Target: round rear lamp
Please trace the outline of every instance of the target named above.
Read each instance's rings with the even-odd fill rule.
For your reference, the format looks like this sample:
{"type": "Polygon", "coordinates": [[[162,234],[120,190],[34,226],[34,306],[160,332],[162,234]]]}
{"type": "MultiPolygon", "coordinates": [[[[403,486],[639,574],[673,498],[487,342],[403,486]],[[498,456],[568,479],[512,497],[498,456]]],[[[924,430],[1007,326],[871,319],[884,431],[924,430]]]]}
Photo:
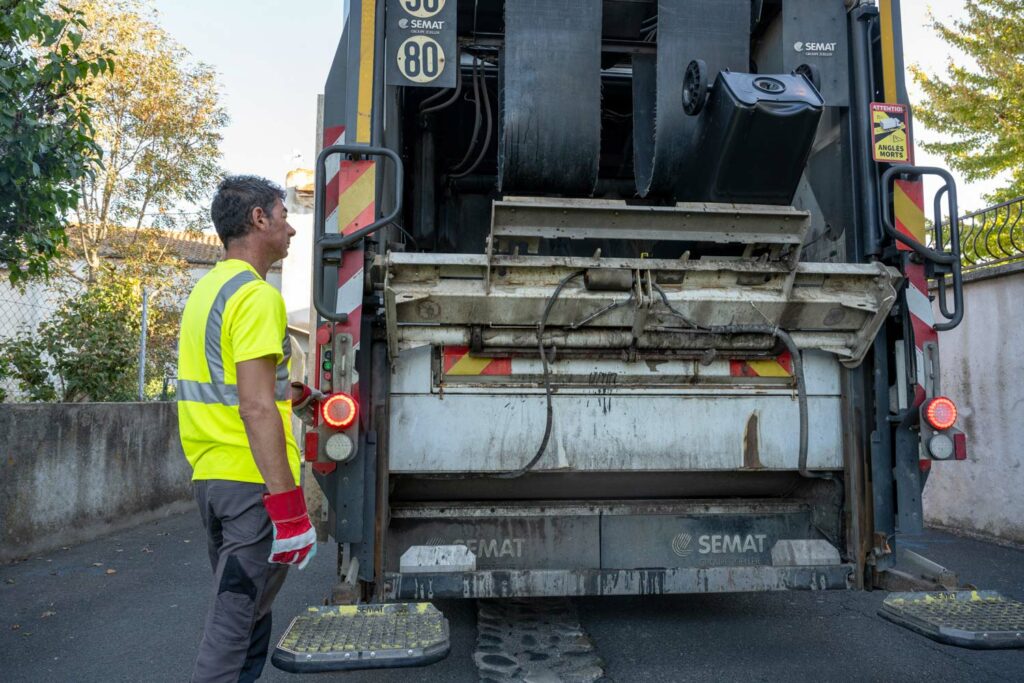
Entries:
{"type": "Polygon", "coordinates": [[[355,447],[350,437],[343,433],[337,433],[332,435],[326,440],[325,448],[327,456],[333,461],[341,463],[349,461],[355,455],[355,447]]]}
{"type": "Polygon", "coordinates": [[[925,418],[929,425],[935,429],[941,431],[948,429],[954,425],[957,419],[957,408],[951,399],[943,396],[939,396],[928,401],[925,405],[923,413],[925,418]]]}
{"type": "Polygon", "coordinates": [[[321,416],[326,424],[337,429],[346,429],[354,424],[358,414],[358,405],[352,397],[344,393],[334,393],[321,403],[321,416]]]}

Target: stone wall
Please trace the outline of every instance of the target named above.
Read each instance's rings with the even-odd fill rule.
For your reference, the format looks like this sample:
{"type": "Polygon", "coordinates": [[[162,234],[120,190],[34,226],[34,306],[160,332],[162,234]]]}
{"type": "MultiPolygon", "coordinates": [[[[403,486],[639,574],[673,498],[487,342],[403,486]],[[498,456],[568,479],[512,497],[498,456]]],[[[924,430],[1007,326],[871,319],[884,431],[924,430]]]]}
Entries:
{"type": "Polygon", "coordinates": [[[0,404],[0,562],[17,560],[46,550],[91,539],[101,534],[187,508],[191,505],[190,468],[182,455],[177,429],[176,404],[168,402],[140,403],[0,404]]]}

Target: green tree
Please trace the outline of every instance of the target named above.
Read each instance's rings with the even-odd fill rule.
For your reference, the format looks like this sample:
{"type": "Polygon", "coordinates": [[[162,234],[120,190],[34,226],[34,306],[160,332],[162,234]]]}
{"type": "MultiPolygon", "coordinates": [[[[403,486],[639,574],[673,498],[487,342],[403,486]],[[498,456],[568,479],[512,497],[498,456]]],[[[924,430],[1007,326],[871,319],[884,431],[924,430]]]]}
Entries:
{"type": "Polygon", "coordinates": [[[114,257],[106,258],[87,285],[66,278],[58,285],[64,289],[61,303],[53,315],[41,324],[34,335],[24,331],[0,343],[0,380],[13,379],[22,397],[30,401],[130,401],[136,399],[143,288],[149,295],[147,332],[146,377],[154,380],[148,387],[147,396],[152,397],[160,393],[160,381],[166,367],[174,362],[181,303],[187,291],[188,281],[182,266],[168,250],[157,229],[144,229],[134,234],[122,232],[119,238],[107,242],[114,257]]]}
{"type": "Polygon", "coordinates": [[[116,232],[126,227],[138,230],[147,225],[168,229],[198,228],[206,222],[206,211],[187,211],[208,196],[221,172],[219,167],[221,132],[228,119],[220,97],[215,71],[210,66],[190,61],[188,52],[156,24],[153,13],[136,0],[67,0],[71,8],[85,18],[88,27],[82,38],[84,45],[116,44],[118,68],[89,83],[88,93],[94,102],[92,113],[97,142],[104,152],[104,171],[81,180],[76,216],[79,228],[70,246],[74,255],[87,263],[84,280],[96,279],[103,265],[102,247],[116,232]]]}
{"type": "Polygon", "coordinates": [[[917,68],[912,69],[915,80],[924,91],[925,99],[915,109],[916,117],[929,128],[947,138],[941,141],[921,143],[926,150],[940,155],[969,181],[991,179],[1005,172],[1009,174],[1009,184],[985,199],[995,203],[1024,195],[1024,30],[1024,0],[965,0],[966,18],[946,24],[933,20],[933,27],[946,43],[964,52],[969,59],[968,65],[959,64],[950,58],[944,76],[926,73],[917,68]]]}
{"type": "Polygon", "coordinates": [[[101,42],[87,48],[82,42],[87,26],[81,14],[69,8],[62,9],[60,18],[48,14],[46,0],[0,0],[0,268],[7,270],[11,283],[47,273],[49,264],[64,243],[64,216],[79,205],[81,183],[93,176],[101,149],[94,143],[87,88],[90,78],[110,73],[113,64],[101,42]]]}
{"type": "Polygon", "coordinates": [[[108,44],[115,46],[117,69],[104,71],[88,83],[82,95],[89,100],[95,142],[105,161],[101,171],[80,178],[60,270],[64,276],[53,284],[63,290],[62,304],[34,335],[23,334],[0,345],[0,376],[14,379],[22,396],[30,400],[95,401],[133,400],[136,395],[142,292],[149,294],[146,376],[155,380],[157,393],[165,367],[175,360],[179,313],[187,286],[187,265],[169,250],[170,242],[163,238],[164,230],[195,227],[206,220],[206,212],[182,211],[183,206],[203,201],[219,178],[219,135],[227,120],[212,67],[191,62],[187,52],[156,24],[154,13],[139,0],[65,0],[56,13],[63,18],[80,17],[83,27],[76,41],[86,51],[108,44]]]}

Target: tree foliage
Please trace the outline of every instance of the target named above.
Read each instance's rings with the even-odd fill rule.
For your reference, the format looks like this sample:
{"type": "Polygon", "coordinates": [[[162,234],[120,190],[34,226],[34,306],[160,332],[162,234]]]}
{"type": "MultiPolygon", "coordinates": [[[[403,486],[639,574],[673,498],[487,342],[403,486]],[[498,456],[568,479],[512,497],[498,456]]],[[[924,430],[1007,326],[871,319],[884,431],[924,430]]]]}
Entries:
{"type": "Polygon", "coordinates": [[[83,45],[83,36],[88,28],[82,15],[71,8],[62,8],[60,17],[48,15],[46,0],[0,0],[0,264],[12,282],[48,273],[48,265],[64,242],[64,216],[79,204],[81,184],[93,176],[101,151],[93,141],[88,84],[91,78],[110,73],[113,64],[102,42],[83,45]]]}
{"type": "Polygon", "coordinates": [[[87,264],[86,279],[97,278],[102,266],[101,245],[122,226],[137,229],[147,225],[170,229],[194,228],[207,219],[205,212],[182,211],[207,197],[219,174],[221,130],[227,124],[227,114],[220,101],[216,75],[211,66],[190,62],[188,52],[157,25],[151,13],[136,0],[66,0],[84,18],[89,28],[83,32],[83,44],[115,44],[117,53],[117,69],[92,81],[88,87],[97,142],[104,152],[105,167],[101,173],[81,179],[76,218],[80,228],[70,247],[87,264]]]}
{"type": "Polygon", "coordinates": [[[77,179],[74,205],[69,217],[68,242],[61,255],[61,276],[50,283],[64,292],[58,309],[32,334],[23,333],[0,344],[0,379],[13,379],[21,396],[29,400],[96,401],[134,400],[137,394],[138,359],[143,289],[149,294],[146,377],[152,379],[148,394],[159,393],[160,381],[175,358],[179,317],[188,285],[187,264],[171,250],[166,230],[193,227],[208,214],[181,210],[204,199],[219,179],[220,132],[228,120],[220,101],[215,72],[209,66],[192,63],[186,50],[157,25],[153,12],[139,0],[64,0],[56,14],[65,21],[77,16],[82,27],[75,41],[86,51],[113,44],[118,68],[103,71],[85,85],[81,95],[89,104],[96,151],[103,154],[103,169],[77,179]]]}
{"type": "Polygon", "coordinates": [[[944,76],[925,73],[917,68],[913,69],[914,78],[924,91],[925,99],[915,110],[918,119],[931,129],[944,135],[946,140],[921,144],[924,148],[941,156],[970,181],[990,179],[1004,173],[1009,174],[1009,184],[986,199],[995,203],[1024,195],[1024,30],[1024,2],[1020,0],[965,0],[966,18],[946,24],[934,20],[933,27],[944,41],[966,54],[971,64],[961,65],[950,59],[944,76]]]}
{"type": "Polygon", "coordinates": [[[106,258],[89,282],[84,285],[73,280],[63,280],[64,292],[57,310],[32,335],[24,330],[11,339],[0,341],[0,380],[13,379],[21,395],[29,401],[129,401],[136,400],[143,288],[148,294],[146,377],[152,379],[147,396],[157,393],[166,368],[174,362],[181,304],[187,291],[188,281],[183,267],[168,250],[158,230],[144,229],[138,232],[123,231],[108,243],[118,258],[106,258]]]}

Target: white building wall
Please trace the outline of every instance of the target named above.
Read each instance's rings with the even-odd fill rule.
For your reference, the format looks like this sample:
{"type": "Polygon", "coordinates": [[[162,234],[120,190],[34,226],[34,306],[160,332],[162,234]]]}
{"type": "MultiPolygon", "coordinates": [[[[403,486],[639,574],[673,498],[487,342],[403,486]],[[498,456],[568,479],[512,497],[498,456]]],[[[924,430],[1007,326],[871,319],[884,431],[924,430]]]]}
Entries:
{"type": "Polygon", "coordinates": [[[968,435],[968,460],[964,462],[935,462],[924,493],[924,510],[927,523],[1024,544],[1024,450],[1020,449],[1021,430],[1024,425],[1024,354],[1021,350],[1021,341],[1024,337],[1024,263],[1004,268],[999,276],[965,282],[965,313],[962,325],[940,335],[941,377],[942,391],[958,405],[960,413],[959,425],[968,435]]]}
{"type": "Polygon", "coordinates": [[[312,285],[313,232],[313,214],[310,202],[296,198],[294,188],[289,188],[287,203],[289,222],[296,231],[296,235],[291,240],[288,256],[284,259],[279,277],[279,288],[285,301],[289,325],[306,330],[309,326],[312,285]]]}

